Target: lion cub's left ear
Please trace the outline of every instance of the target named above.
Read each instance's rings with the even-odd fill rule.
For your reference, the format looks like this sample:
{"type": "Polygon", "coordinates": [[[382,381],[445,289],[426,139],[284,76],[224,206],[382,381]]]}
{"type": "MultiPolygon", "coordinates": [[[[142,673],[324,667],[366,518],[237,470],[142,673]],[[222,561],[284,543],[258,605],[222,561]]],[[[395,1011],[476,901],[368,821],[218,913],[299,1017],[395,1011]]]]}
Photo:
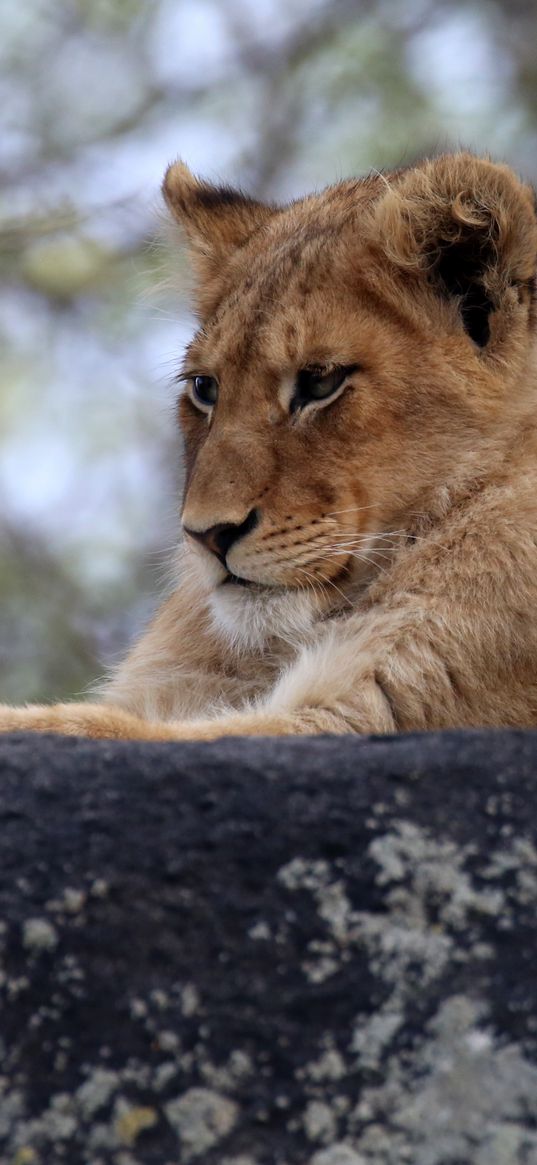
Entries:
{"type": "Polygon", "coordinates": [[[533,191],[519,180],[509,168],[465,153],[431,159],[391,177],[390,187],[377,204],[374,212],[375,232],[379,231],[383,249],[400,268],[421,273],[431,287],[443,297],[456,297],[464,327],[475,344],[484,349],[490,339],[492,314],[509,305],[523,308],[527,319],[534,284],[537,261],[537,222],[533,191]]]}
{"type": "Polygon", "coordinates": [[[260,202],[230,187],[214,185],[195,177],[184,163],[179,161],[168,167],[163,184],[163,196],[174,217],[183,229],[190,247],[191,256],[195,272],[198,278],[201,303],[210,298],[226,260],[251,237],[254,232],[268,223],[275,213],[275,208],[260,202]]]}

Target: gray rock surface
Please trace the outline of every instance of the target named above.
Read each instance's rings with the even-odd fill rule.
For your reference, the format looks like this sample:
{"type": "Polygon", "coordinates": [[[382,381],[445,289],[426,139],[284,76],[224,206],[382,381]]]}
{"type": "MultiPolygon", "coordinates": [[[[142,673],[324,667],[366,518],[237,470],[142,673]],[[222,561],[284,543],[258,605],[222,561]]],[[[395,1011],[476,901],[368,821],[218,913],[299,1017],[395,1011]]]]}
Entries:
{"type": "Polygon", "coordinates": [[[537,733],[480,732],[365,739],[230,740],[206,745],[147,745],[30,737],[6,737],[0,744],[0,921],[1,973],[0,1160],[11,1165],[433,1165],[537,1165],[537,733]]]}

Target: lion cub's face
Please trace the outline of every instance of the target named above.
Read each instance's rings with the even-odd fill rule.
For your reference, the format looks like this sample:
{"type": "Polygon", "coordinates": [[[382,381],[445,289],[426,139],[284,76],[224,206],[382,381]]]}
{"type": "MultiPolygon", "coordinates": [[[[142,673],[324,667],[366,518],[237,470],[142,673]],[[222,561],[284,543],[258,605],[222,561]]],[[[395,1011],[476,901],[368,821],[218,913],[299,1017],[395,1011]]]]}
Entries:
{"type": "Polygon", "coordinates": [[[529,282],[535,254],[535,221],[529,193],[506,169],[461,154],[382,179],[346,182],[283,210],[264,206],[237,193],[200,184],[180,164],[170,169],[164,186],[167,199],[189,236],[198,273],[201,327],[186,353],[180,409],[188,465],[182,522],[223,620],[237,621],[254,603],[282,619],[281,599],[293,596],[292,620],[301,624],[317,612],[342,605],[355,587],[384,566],[412,528],[413,517],[448,480],[459,462],[502,423],[506,401],[528,356],[529,282]]]}

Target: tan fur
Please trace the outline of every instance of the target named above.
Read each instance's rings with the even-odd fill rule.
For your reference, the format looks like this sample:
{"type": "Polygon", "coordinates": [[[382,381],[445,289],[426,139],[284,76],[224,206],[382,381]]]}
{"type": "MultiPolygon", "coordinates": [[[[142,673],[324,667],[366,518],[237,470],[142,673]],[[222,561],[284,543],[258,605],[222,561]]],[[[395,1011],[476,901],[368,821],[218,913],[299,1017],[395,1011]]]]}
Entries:
{"type": "Polygon", "coordinates": [[[537,382],[533,299],[537,249],[537,225],[532,192],[506,167],[462,153],[422,163],[405,171],[344,182],[283,208],[265,206],[236,192],[202,183],[179,163],[168,170],[164,197],[189,240],[195,272],[200,329],[188,349],[179,411],[186,447],[185,536],[176,588],[96,703],[1,710],[2,727],[152,740],[209,739],[223,735],[387,732],[472,725],[529,726],[537,724],[537,382]],[[332,399],[295,408],[298,371],[313,366],[354,368],[332,399]],[[255,512],[256,524],[230,546],[223,566],[207,544],[206,529],[244,521],[255,512]],[[214,409],[201,412],[191,399],[193,375],[213,376],[219,383],[214,409]]]}

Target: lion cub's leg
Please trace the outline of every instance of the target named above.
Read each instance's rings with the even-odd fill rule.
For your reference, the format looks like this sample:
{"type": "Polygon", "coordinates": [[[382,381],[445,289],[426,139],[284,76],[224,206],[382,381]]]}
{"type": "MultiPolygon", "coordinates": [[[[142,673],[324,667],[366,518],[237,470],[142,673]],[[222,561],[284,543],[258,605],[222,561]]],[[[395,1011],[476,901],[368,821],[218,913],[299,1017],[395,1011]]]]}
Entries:
{"type": "Polygon", "coordinates": [[[90,738],[159,740],[174,739],[171,727],[160,721],[153,732],[151,723],[118,708],[103,704],[74,702],[54,705],[34,705],[19,707],[0,706],[0,732],[37,732],[86,737],[90,738]]]}
{"type": "Polygon", "coordinates": [[[326,709],[302,709],[291,712],[256,711],[233,714],[215,719],[176,721],[145,720],[110,705],[74,703],[48,706],[30,706],[23,708],[0,707],[0,732],[34,732],[86,737],[92,739],[116,739],[154,741],[211,740],[227,735],[283,735],[327,733],[342,733],[349,730],[342,718],[326,709]]]}
{"type": "Polygon", "coordinates": [[[159,741],[190,740],[211,740],[228,735],[293,735],[359,732],[394,732],[395,725],[391,709],[368,667],[358,678],[354,651],[349,654],[345,641],[329,635],[321,650],[306,649],[264,698],[240,711],[230,710],[217,716],[209,715],[192,719],[154,719],[141,717],[110,703],[65,703],[48,706],[30,706],[23,708],[0,707],[0,731],[27,731],[55,733],[93,738],[159,741]]]}

